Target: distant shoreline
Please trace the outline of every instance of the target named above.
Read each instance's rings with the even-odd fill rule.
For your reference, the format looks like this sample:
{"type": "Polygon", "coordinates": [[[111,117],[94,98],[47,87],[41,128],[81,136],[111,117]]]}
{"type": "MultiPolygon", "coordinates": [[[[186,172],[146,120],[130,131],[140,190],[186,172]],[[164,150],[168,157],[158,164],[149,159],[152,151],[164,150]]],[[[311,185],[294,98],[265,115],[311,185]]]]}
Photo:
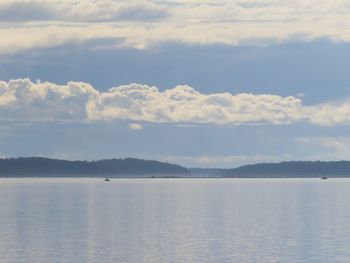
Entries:
{"type": "MultiPolygon", "coordinates": [[[[74,176],[33,176],[28,176],[0,176],[0,180],[3,179],[103,179],[107,178],[115,180],[116,179],[151,179],[149,180],[156,179],[320,179],[324,177],[324,176],[279,176],[280,177],[275,176],[265,177],[261,176],[239,177],[231,177],[209,176],[197,176],[179,177],[173,176],[175,177],[163,177],[141,176],[74,176]]],[[[350,178],[350,174],[345,176],[336,176],[326,177],[326,179],[339,179],[350,178]]]]}
{"type": "Polygon", "coordinates": [[[0,178],[48,178],[52,177],[59,178],[149,178],[218,178],[318,178],[322,177],[335,178],[346,178],[350,177],[350,161],[292,161],[276,163],[261,163],[241,166],[237,168],[226,169],[214,168],[187,168],[179,165],[153,160],[147,160],[131,158],[119,159],[109,159],[93,161],[76,161],[62,160],[39,157],[30,157],[28,158],[16,158],[0,159],[0,178]]]}

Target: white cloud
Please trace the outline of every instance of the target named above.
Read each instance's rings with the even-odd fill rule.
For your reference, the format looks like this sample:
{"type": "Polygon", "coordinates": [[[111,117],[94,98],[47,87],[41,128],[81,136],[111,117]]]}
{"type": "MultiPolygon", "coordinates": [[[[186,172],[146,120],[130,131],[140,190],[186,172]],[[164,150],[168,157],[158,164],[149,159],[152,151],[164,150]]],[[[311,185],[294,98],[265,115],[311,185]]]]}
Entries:
{"type": "Polygon", "coordinates": [[[213,94],[202,94],[188,86],[180,86],[160,92],[156,87],[150,87],[145,85],[131,84],[110,89],[109,92],[100,94],[98,99],[90,101],[88,105],[88,115],[90,120],[130,119],[136,121],[181,123],[194,123],[231,124],[253,122],[287,123],[300,118],[298,109],[301,107],[301,101],[293,97],[283,97],[272,95],[256,95],[243,93],[235,95],[229,93],[213,94]]]}
{"type": "Polygon", "coordinates": [[[58,121],[67,120],[82,121],[87,118],[85,106],[92,98],[98,96],[98,92],[89,84],[76,82],[70,82],[66,85],[57,85],[52,83],[42,82],[33,83],[28,79],[19,79],[6,82],[0,82],[0,120],[7,120],[30,121],[58,121]]]}
{"type": "Polygon", "coordinates": [[[130,123],[129,125],[129,129],[136,130],[142,130],[143,128],[143,126],[141,124],[137,123],[130,123]]]}
{"type": "Polygon", "coordinates": [[[0,120],[17,121],[102,121],[125,120],[133,122],[170,123],[181,124],[204,124],[227,125],[252,124],[285,124],[303,121],[322,126],[329,126],[341,124],[350,124],[350,98],[340,103],[328,103],[304,106],[301,99],[293,96],[283,97],[277,95],[241,93],[239,94],[223,93],[203,94],[189,86],[181,85],[162,91],[153,86],[137,84],[124,85],[112,88],[105,92],[99,92],[88,83],[76,82],[70,82],[65,85],[59,85],[48,82],[33,82],[28,79],[17,79],[6,82],[0,80],[0,120]]]}
{"type": "Polygon", "coordinates": [[[335,41],[350,41],[350,6],[348,1],[342,0],[334,1],[318,0],[250,1],[241,0],[231,1],[166,1],[134,0],[128,1],[96,0],[77,1],[73,0],[19,1],[2,0],[0,4],[0,53],[16,52],[34,48],[57,46],[67,43],[79,43],[93,39],[110,38],[122,41],[121,45],[109,47],[117,47],[150,48],[155,44],[167,41],[195,44],[225,44],[229,45],[250,44],[263,45],[298,39],[306,41],[325,37],[335,41]]]}

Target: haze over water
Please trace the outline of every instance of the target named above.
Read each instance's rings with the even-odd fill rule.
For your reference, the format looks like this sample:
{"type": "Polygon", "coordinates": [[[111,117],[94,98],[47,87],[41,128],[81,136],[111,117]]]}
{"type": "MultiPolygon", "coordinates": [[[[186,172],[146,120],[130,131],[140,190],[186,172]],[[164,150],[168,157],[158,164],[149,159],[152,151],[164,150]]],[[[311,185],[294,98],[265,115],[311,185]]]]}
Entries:
{"type": "Polygon", "coordinates": [[[223,262],[350,262],[350,204],[350,179],[331,179],[324,181],[317,179],[115,179],[107,183],[100,179],[0,179],[0,247],[1,263],[32,262],[157,262],[223,262]]]}

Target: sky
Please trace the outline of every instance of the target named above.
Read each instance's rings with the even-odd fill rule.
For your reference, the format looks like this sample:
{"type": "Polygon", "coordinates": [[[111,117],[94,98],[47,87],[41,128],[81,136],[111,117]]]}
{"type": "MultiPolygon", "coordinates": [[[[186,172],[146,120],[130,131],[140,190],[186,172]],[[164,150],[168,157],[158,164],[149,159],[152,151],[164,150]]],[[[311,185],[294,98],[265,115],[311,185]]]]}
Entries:
{"type": "Polygon", "coordinates": [[[296,160],[350,160],[350,31],[350,2],[343,0],[326,1],[322,0],[265,0],[257,1],[239,0],[132,0],[126,1],[104,0],[42,0],[0,0],[0,157],[39,156],[73,160],[90,160],[132,157],[165,161],[191,167],[235,167],[250,163],[296,160]]]}

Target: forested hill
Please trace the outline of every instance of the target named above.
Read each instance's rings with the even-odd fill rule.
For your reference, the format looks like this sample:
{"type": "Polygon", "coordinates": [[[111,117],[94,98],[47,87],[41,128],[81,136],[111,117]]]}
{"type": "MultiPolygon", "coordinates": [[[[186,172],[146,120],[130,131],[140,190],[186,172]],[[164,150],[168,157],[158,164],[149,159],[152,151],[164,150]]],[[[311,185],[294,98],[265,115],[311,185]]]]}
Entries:
{"type": "Polygon", "coordinates": [[[61,160],[37,157],[32,157],[28,158],[18,158],[0,159],[0,176],[4,177],[17,176],[23,177],[28,176],[106,176],[141,175],[150,175],[157,174],[166,176],[169,175],[182,175],[190,173],[187,169],[178,165],[161,162],[130,158],[122,159],[113,159],[94,161],[73,161],[61,160]]]}
{"type": "Polygon", "coordinates": [[[291,162],[271,163],[263,163],[251,165],[247,165],[232,169],[228,169],[226,176],[229,177],[316,177],[320,176],[335,177],[350,177],[350,161],[331,161],[327,162],[319,161],[289,161],[291,162]]]}

